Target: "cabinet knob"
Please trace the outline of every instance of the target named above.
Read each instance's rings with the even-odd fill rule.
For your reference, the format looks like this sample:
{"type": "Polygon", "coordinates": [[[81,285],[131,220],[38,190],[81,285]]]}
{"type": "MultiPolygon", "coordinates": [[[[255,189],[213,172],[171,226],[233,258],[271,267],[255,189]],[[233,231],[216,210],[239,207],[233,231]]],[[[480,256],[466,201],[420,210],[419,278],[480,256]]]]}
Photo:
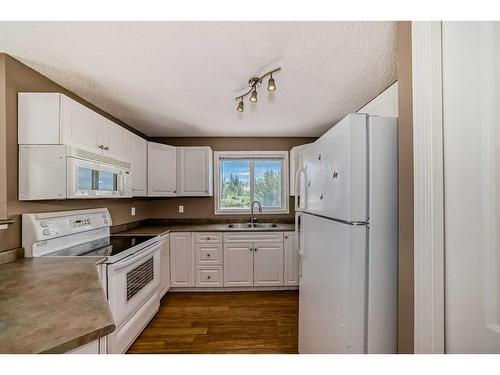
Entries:
{"type": "Polygon", "coordinates": [[[207,276],[207,279],[210,279],[211,277],[212,276],[207,276]]]}
{"type": "Polygon", "coordinates": [[[102,144],[98,146],[98,148],[103,149],[104,149],[104,144],[103,146],[102,144]]]}
{"type": "Polygon", "coordinates": [[[210,254],[207,254],[207,257],[210,257],[210,254]]]}
{"type": "Polygon", "coordinates": [[[254,248],[255,253],[257,250],[257,248],[254,248]]]}
{"type": "Polygon", "coordinates": [[[109,151],[110,149],[110,148],[106,146],[105,148],[104,146],[104,150],[109,151]]]}
{"type": "Polygon", "coordinates": [[[283,237],[286,239],[288,239],[288,236],[283,237]]]}

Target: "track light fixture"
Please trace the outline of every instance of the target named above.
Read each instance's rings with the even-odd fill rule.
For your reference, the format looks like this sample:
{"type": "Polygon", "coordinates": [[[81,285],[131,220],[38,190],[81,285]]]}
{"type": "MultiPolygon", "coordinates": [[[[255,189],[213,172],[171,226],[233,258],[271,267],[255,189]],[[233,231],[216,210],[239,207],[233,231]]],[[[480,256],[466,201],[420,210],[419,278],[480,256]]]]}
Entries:
{"type": "Polygon", "coordinates": [[[243,112],[244,110],[244,104],[243,99],[242,97],[237,107],[237,109],[239,112],[243,112]]]}
{"type": "Polygon", "coordinates": [[[258,102],[257,101],[257,89],[261,84],[263,79],[269,76],[268,84],[267,89],[270,92],[274,92],[276,89],[275,80],[272,75],[280,71],[282,67],[278,67],[266,73],[260,77],[253,77],[249,79],[250,90],[244,94],[237,97],[236,96],[236,100],[239,101],[237,108],[237,111],[242,112],[244,111],[244,106],[243,99],[250,94],[249,100],[254,103],[258,102]]]}

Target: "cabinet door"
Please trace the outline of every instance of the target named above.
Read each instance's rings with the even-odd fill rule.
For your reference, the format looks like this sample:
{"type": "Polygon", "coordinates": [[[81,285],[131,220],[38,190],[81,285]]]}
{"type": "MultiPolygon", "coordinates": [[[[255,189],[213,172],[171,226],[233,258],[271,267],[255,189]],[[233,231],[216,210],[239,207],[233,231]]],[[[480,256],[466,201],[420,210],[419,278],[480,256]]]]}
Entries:
{"type": "Polygon", "coordinates": [[[93,111],[68,97],[61,95],[61,139],[63,144],[71,145],[96,153],[101,154],[100,141],[101,116],[93,111]]]}
{"type": "Polygon", "coordinates": [[[103,146],[103,155],[109,157],[120,160],[127,161],[131,161],[130,142],[130,132],[121,126],[101,116],[101,140],[100,142],[103,146]]]}
{"type": "Polygon", "coordinates": [[[295,240],[295,232],[285,232],[284,237],[284,285],[299,285],[298,277],[298,273],[299,261],[295,240]]]}
{"type": "Polygon", "coordinates": [[[179,195],[186,196],[212,196],[213,172],[212,151],[210,147],[178,147],[178,187],[179,195]]]}
{"type": "Polygon", "coordinates": [[[253,286],[253,243],[236,243],[234,244],[224,244],[223,253],[224,251],[224,286],[253,286]]]}
{"type": "Polygon", "coordinates": [[[132,153],[131,164],[131,169],[133,185],[133,196],[148,196],[147,185],[147,141],[140,137],[135,135],[131,135],[131,149],[132,153]]]}
{"type": "Polygon", "coordinates": [[[194,263],[194,253],[191,238],[191,233],[170,233],[170,263],[171,287],[190,287],[194,286],[194,274],[195,270],[194,263]]]}
{"type": "Polygon", "coordinates": [[[254,286],[272,286],[283,285],[283,243],[263,243],[261,244],[255,244],[254,259],[254,286]]]}
{"type": "Polygon", "coordinates": [[[175,196],[177,192],[176,187],[176,164],[177,154],[176,147],[168,145],[151,142],[148,142],[148,196],[175,196]]]}
{"type": "Polygon", "coordinates": [[[160,298],[167,292],[170,287],[170,245],[169,236],[167,235],[161,244],[160,263],[160,298]]]}

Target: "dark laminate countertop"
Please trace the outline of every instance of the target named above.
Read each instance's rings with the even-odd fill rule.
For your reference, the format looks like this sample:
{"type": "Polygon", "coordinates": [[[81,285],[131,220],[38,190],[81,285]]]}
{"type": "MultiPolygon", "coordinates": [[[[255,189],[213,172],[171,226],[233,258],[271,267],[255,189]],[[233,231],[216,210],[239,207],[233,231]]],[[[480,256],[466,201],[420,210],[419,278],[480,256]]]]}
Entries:
{"type": "Polygon", "coordinates": [[[247,232],[283,231],[294,231],[295,227],[294,224],[287,223],[283,224],[277,223],[277,228],[272,228],[232,229],[229,228],[227,223],[219,224],[195,224],[161,225],[154,225],[140,226],[116,233],[114,234],[124,234],[147,235],[161,235],[170,232],[247,232]]]}
{"type": "Polygon", "coordinates": [[[101,262],[106,258],[50,257],[42,258],[27,258],[0,265],[0,353],[63,353],[95,340],[114,331],[115,327],[111,312],[99,279],[95,263],[101,262]]]}

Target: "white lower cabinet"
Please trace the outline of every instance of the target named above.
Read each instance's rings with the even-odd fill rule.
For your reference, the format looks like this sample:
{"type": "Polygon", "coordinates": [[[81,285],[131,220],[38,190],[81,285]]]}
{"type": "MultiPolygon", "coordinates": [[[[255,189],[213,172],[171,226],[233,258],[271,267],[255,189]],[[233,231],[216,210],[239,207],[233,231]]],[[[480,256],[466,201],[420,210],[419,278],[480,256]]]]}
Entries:
{"type": "Polygon", "coordinates": [[[283,285],[283,243],[264,243],[260,244],[255,244],[253,257],[254,267],[254,286],[278,286],[283,285]]]}
{"type": "Polygon", "coordinates": [[[160,281],[159,294],[160,298],[163,297],[170,287],[170,243],[169,236],[168,234],[162,238],[160,244],[161,248],[160,249],[160,281]]]}
{"type": "Polygon", "coordinates": [[[100,354],[99,349],[99,339],[98,339],[78,347],[68,352],[65,353],[67,354],[100,354]]]}
{"type": "Polygon", "coordinates": [[[235,286],[253,286],[253,243],[246,243],[238,243],[224,244],[224,286],[230,287],[235,286]]]}
{"type": "Polygon", "coordinates": [[[170,233],[170,269],[171,287],[191,287],[195,286],[194,248],[192,242],[192,236],[190,232],[180,232],[176,233],[170,233]]]}
{"type": "Polygon", "coordinates": [[[223,275],[222,266],[197,266],[196,269],[196,287],[223,287],[223,275]]]}
{"type": "Polygon", "coordinates": [[[203,232],[183,233],[170,233],[170,271],[171,287],[265,287],[298,286],[298,258],[295,249],[294,232],[203,232]]]}
{"type": "Polygon", "coordinates": [[[295,232],[284,232],[284,256],[283,260],[284,268],[284,285],[291,286],[299,285],[299,258],[298,253],[296,247],[296,241],[295,232]]]}

